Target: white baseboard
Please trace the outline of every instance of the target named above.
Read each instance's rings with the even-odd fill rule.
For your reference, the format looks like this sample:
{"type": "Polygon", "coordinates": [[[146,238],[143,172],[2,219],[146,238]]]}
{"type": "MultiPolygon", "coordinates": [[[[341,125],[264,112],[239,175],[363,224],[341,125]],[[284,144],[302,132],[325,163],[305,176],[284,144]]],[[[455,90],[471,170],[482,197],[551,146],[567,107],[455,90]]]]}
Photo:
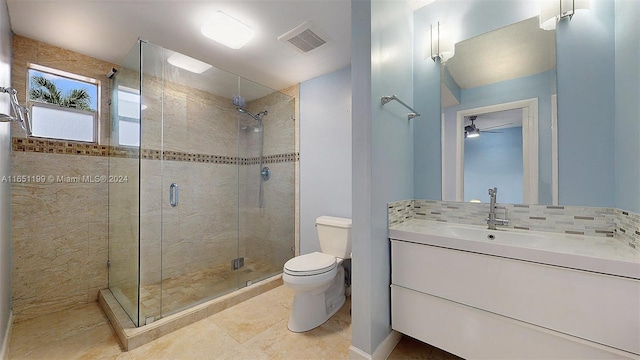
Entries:
{"type": "Polygon", "coordinates": [[[386,360],[394,349],[402,337],[402,334],[394,330],[392,330],[390,334],[384,339],[376,349],[373,354],[373,360],[386,360]]]}
{"type": "Polygon", "coordinates": [[[11,311],[10,314],[8,321],[8,325],[6,333],[5,333],[1,348],[0,349],[0,360],[6,360],[8,359],[9,351],[9,342],[11,334],[13,322],[13,314],[11,311]]]}
{"type": "Polygon", "coordinates": [[[351,345],[349,349],[349,359],[352,360],[372,360],[372,356],[356,347],[352,345],[351,345]]]}
{"type": "Polygon", "coordinates": [[[390,334],[384,339],[376,349],[372,356],[365,352],[352,345],[350,346],[349,359],[354,360],[386,360],[400,340],[402,336],[402,334],[394,330],[392,330],[390,334]]]}

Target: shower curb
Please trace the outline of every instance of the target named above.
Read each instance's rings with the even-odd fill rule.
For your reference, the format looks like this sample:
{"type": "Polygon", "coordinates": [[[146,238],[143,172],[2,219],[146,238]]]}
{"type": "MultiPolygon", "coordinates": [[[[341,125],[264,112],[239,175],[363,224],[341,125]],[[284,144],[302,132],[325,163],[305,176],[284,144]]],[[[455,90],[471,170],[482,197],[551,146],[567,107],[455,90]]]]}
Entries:
{"type": "Polygon", "coordinates": [[[233,292],[208,301],[160,319],[142,327],[136,327],[109,289],[104,289],[99,292],[98,300],[120,341],[122,347],[125,351],[129,351],[189,325],[277,287],[283,284],[281,274],[280,274],[233,292]]]}

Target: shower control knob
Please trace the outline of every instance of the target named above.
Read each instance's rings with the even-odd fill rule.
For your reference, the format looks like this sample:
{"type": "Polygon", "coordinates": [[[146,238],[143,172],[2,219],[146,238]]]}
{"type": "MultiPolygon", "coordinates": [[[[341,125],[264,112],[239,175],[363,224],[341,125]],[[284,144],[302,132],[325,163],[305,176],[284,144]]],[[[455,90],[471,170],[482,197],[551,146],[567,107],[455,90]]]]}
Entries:
{"type": "Polygon", "coordinates": [[[264,166],[261,170],[261,174],[263,181],[268,181],[270,178],[271,172],[269,168],[269,167],[264,166]]]}

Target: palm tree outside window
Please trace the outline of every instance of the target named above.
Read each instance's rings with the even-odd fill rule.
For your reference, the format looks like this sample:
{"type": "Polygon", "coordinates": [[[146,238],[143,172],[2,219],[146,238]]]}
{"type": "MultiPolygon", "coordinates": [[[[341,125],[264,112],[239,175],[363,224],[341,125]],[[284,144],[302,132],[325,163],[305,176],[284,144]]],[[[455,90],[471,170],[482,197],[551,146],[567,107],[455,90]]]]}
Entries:
{"type": "Polygon", "coordinates": [[[33,136],[47,138],[88,142],[97,142],[98,106],[99,94],[97,80],[85,78],[87,81],[72,78],[73,74],[66,73],[52,69],[33,65],[28,71],[29,85],[28,94],[32,115],[33,136]]]}

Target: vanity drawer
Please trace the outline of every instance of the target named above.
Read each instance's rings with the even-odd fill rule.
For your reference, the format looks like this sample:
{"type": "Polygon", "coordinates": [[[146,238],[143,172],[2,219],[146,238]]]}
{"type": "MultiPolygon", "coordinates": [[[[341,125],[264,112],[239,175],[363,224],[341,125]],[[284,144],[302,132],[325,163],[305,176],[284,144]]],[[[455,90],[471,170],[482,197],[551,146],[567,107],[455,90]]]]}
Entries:
{"type": "Polygon", "coordinates": [[[487,255],[401,241],[392,240],[392,283],[410,289],[432,295],[536,325],[634,353],[640,354],[640,284],[637,280],[487,255]]]}
{"type": "Polygon", "coordinates": [[[537,359],[599,359],[637,359],[639,358],[629,353],[547,329],[440,298],[391,284],[392,318],[392,328],[395,330],[467,359],[537,359]]]}

